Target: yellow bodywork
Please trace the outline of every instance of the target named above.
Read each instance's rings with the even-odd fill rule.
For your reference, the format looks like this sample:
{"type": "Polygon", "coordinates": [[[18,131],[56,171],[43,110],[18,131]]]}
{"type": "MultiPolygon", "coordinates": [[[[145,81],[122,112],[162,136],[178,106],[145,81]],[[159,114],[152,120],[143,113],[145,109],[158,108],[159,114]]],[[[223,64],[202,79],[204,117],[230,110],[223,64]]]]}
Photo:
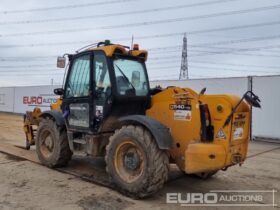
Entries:
{"type": "Polygon", "coordinates": [[[58,98],[56,102],[51,104],[51,110],[60,111],[61,111],[61,105],[63,101],[63,98],[61,97],[59,98],[58,98]]]}
{"type": "Polygon", "coordinates": [[[112,45],[98,47],[96,48],[91,48],[88,50],[100,50],[104,51],[105,55],[109,57],[112,57],[114,53],[118,52],[124,55],[129,55],[137,57],[143,57],[145,61],[147,60],[148,52],[145,50],[128,50],[124,47],[121,45],[116,44],[112,44],[112,45]]]}
{"type": "Polygon", "coordinates": [[[42,113],[40,108],[36,107],[32,112],[28,110],[24,116],[24,130],[26,137],[26,147],[29,149],[30,146],[35,144],[35,137],[34,132],[36,129],[32,126],[38,126],[39,124],[39,118],[41,114],[42,113]]]}
{"type": "Polygon", "coordinates": [[[239,106],[231,121],[227,126],[223,127],[224,122],[240,99],[239,97],[227,95],[199,95],[191,89],[187,88],[172,87],[166,89],[152,97],[152,104],[150,109],[146,111],[146,115],[159,121],[170,129],[173,140],[172,148],[169,152],[171,157],[181,169],[187,173],[195,173],[216,171],[238,163],[242,163],[246,157],[249,134],[250,112],[249,106],[246,102],[242,102],[239,106]],[[200,137],[201,131],[201,125],[199,104],[207,104],[211,115],[211,123],[214,128],[214,137],[212,142],[202,142],[200,137]],[[188,105],[192,109],[185,113],[172,109],[176,105],[188,105]],[[222,134],[218,135],[220,129],[222,134]]]}

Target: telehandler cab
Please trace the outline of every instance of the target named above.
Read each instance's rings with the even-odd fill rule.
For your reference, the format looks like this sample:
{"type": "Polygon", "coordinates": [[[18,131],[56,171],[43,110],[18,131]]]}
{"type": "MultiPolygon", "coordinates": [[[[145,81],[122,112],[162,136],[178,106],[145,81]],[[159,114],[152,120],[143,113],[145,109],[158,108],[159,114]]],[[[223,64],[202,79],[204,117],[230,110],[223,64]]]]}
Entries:
{"type": "MultiPolygon", "coordinates": [[[[199,94],[190,88],[170,87],[164,89],[160,88],[150,88],[145,62],[147,58],[147,51],[139,49],[139,45],[134,45],[133,49],[106,41],[72,55],[67,54],[69,61],[65,83],[63,88],[54,89],[54,93],[60,96],[59,101],[51,106],[51,110],[43,112],[37,108],[32,112],[27,112],[25,119],[26,146],[28,150],[31,145],[36,145],[36,151],[41,162],[48,167],[61,167],[66,165],[75,151],[82,151],[94,157],[103,156],[107,164],[106,169],[119,191],[134,198],[142,198],[157,192],[168,178],[169,164],[174,162],[183,171],[188,174],[196,174],[205,178],[210,176],[220,170],[224,170],[235,164],[242,164],[246,157],[250,132],[250,113],[251,106],[260,107],[258,97],[248,90],[242,98],[230,95],[204,95],[205,89],[199,94]],[[38,126],[37,130],[33,129],[34,124],[38,126]]],[[[66,56],[58,58],[57,66],[65,68],[66,56]]]]}

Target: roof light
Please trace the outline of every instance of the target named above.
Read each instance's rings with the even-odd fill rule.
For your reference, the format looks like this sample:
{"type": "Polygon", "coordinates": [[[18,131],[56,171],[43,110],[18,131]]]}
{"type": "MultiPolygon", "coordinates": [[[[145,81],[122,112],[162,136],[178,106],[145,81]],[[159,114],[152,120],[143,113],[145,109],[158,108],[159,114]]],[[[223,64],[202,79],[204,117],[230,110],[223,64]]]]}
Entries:
{"type": "Polygon", "coordinates": [[[105,40],[104,45],[107,46],[105,45],[110,45],[111,44],[110,40],[105,40]]]}
{"type": "Polygon", "coordinates": [[[139,44],[133,44],[133,50],[139,50],[139,44]]]}

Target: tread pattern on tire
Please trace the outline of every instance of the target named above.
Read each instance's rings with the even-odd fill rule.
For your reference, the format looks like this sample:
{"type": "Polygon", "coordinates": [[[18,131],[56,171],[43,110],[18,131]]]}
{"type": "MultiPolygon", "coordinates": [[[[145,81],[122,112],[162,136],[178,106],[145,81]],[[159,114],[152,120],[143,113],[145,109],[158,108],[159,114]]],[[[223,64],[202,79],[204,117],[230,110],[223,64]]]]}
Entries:
{"type": "Polygon", "coordinates": [[[71,159],[73,153],[72,152],[69,147],[67,136],[65,129],[65,128],[62,127],[57,125],[52,119],[48,118],[46,118],[41,121],[38,128],[36,138],[36,151],[38,155],[39,160],[45,165],[52,168],[65,166],[71,159]],[[51,159],[50,160],[46,160],[42,155],[38,146],[39,142],[40,134],[44,129],[49,129],[55,137],[55,141],[56,147],[57,146],[51,159]]]}
{"type": "Polygon", "coordinates": [[[116,183],[118,190],[127,195],[134,198],[141,198],[146,197],[156,192],[162,188],[164,183],[168,180],[169,164],[169,159],[166,151],[160,150],[153,137],[149,131],[143,127],[139,126],[130,125],[128,126],[124,126],[120,129],[115,131],[115,133],[110,137],[109,142],[106,148],[106,153],[105,160],[107,165],[106,170],[114,182],[114,176],[112,168],[109,168],[114,164],[110,164],[109,161],[113,161],[112,152],[113,148],[112,147],[114,141],[118,138],[120,134],[127,133],[134,133],[137,138],[136,140],[140,142],[143,146],[148,154],[147,157],[150,164],[146,171],[147,175],[146,180],[145,178],[140,186],[135,186],[129,189],[130,190],[126,189],[126,186],[123,186],[118,183],[116,183]]]}

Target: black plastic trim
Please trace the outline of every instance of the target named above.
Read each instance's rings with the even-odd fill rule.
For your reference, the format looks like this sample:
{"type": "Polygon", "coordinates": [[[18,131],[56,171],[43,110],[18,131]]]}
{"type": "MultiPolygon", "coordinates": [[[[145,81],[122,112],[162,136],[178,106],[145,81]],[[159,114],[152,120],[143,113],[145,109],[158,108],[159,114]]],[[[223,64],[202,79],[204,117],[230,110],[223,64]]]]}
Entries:
{"type": "Polygon", "coordinates": [[[61,112],[55,111],[47,111],[43,112],[40,116],[42,118],[50,117],[54,119],[55,119],[56,124],[59,126],[63,126],[65,125],[65,121],[61,112]]]}

